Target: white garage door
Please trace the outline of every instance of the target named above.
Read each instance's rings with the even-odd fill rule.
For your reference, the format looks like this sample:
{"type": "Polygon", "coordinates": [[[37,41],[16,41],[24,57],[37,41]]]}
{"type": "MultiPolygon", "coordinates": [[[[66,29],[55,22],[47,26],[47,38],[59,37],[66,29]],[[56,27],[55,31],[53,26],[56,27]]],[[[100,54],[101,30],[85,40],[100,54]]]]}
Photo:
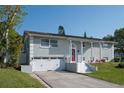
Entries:
{"type": "Polygon", "coordinates": [[[31,64],[32,66],[32,71],[44,71],[57,70],[65,70],[65,63],[63,59],[34,59],[31,64]]]}

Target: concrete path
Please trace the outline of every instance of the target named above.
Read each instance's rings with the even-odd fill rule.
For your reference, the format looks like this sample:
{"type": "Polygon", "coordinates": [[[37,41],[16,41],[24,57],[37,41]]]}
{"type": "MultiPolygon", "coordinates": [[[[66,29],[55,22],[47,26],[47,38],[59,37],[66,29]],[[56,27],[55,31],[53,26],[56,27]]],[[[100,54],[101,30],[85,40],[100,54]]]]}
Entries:
{"type": "Polygon", "coordinates": [[[63,72],[49,71],[47,72],[34,72],[36,75],[50,86],[54,88],[119,88],[124,87],[124,86],[122,86],[115,84],[111,83],[101,80],[100,80],[93,78],[83,75],[74,73],[67,72],[61,71],[63,72]]]}

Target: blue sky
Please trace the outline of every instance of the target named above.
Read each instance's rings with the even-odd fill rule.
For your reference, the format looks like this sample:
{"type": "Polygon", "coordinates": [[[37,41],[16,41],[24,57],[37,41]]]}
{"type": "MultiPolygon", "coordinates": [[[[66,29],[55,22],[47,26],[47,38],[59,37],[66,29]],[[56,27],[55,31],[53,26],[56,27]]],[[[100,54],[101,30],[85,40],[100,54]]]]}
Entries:
{"type": "Polygon", "coordinates": [[[42,6],[44,5],[38,6],[35,5],[31,6],[23,6],[25,7],[24,10],[29,14],[25,16],[23,20],[23,23],[17,27],[17,31],[21,34],[23,34],[24,30],[37,31],[42,32],[46,32],[57,33],[59,24],[60,25],[63,25],[65,29],[66,34],[75,35],[79,35],[79,36],[83,35],[84,32],[86,32],[88,36],[91,36],[97,38],[101,38],[109,34],[113,35],[113,34],[116,28],[117,29],[124,27],[124,6],[94,6],[96,5],[91,6],[87,6],[83,5],[79,6],[42,6]]]}

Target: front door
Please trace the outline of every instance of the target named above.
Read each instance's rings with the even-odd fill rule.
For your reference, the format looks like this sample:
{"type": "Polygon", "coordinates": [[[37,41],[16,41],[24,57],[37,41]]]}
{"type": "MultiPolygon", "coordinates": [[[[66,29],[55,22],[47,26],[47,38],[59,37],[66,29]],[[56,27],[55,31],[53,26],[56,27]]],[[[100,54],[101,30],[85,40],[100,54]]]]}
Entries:
{"type": "Polygon", "coordinates": [[[75,62],[75,49],[72,49],[72,62],[75,62]]]}

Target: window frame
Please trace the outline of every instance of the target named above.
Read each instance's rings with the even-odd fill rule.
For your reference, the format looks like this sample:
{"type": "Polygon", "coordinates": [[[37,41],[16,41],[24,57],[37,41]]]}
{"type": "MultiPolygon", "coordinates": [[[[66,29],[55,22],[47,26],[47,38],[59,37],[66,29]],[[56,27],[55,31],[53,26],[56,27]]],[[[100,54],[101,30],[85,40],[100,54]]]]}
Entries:
{"type": "Polygon", "coordinates": [[[40,44],[42,48],[50,48],[50,40],[46,38],[41,38],[40,40],[40,44]],[[42,40],[48,40],[48,46],[46,46],[42,45],[42,40]]]}
{"type": "Polygon", "coordinates": [[[103,46],[104,47],[108,47],[110,45],[108,43],[104,43],[103,46]]]}
{"type": "Polygon", "coordinates": [[[83,46],[81,47],[86,48],[86,44],[87,43],[83,42],[83,46]]]}
{"type": "Polygon", "coordinates": [[[54,48],[58,47],[58,40],[55,39],[50,39],[50,47],[54,48]],[[52,40],[57,42],[55,43],[56,42],[52,43],[54,42],[51,43],[52,40]],[[56,44],[56,46],[52,46],[52,44],[56,44]]]}
{"type": "Polygon", "coordinates": [[[54,48],[58,47],[58,40],[54,39],[41,38],[40,40],[40,44],[41,48],[52,48],[50,47],[54,48]],[[48,46],[46,46],[42,44],[42,40],[48,40],[48,46]],[[57,42],[52,43],[54,42],[50,42],[53,40],[54,41],[55,40],[57,42]],[[51,45],[53,44],[56,44],[56,46],[51,45]]]}

